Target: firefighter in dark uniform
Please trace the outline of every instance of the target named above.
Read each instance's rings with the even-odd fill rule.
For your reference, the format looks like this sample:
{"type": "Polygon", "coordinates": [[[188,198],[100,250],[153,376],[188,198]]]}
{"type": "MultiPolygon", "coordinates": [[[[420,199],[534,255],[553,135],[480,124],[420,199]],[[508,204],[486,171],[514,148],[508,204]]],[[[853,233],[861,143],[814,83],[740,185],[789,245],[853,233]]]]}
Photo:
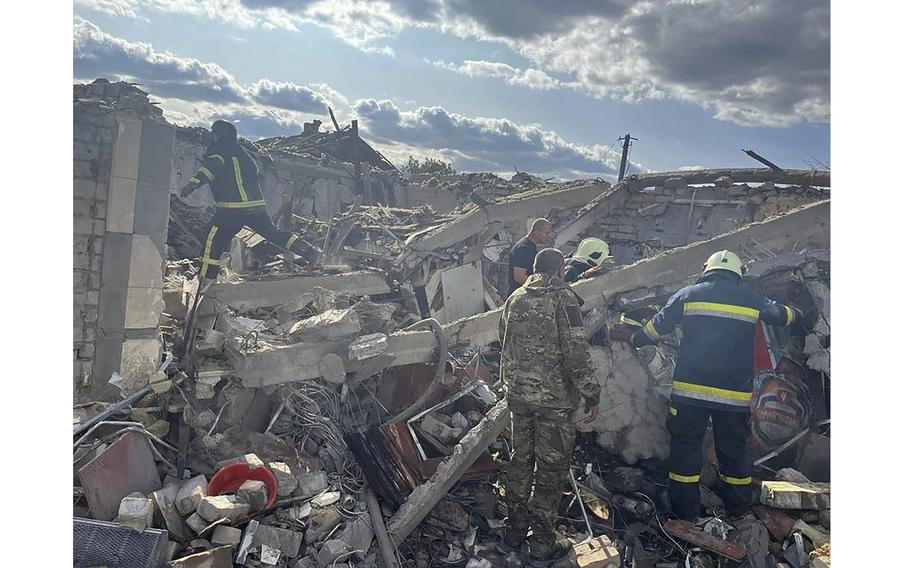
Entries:
{"type": "Polygon", "coordinates": [[[595,238],[585,238],[579,244],[574,255],[566,261],[564,282],[571,283],[596,276],[604,271],[605,263],[612,260],[609,247],[605,241],[595,238]]]}
{"type": "Polygon", "coordinates": [[[699,475],[702,468],[702,441],[709,417],[712,421],[722,489],[721,494],[729,514],[736,518],[748,512],[751,505],[752,467],[747,455],[747,442],[754,373],[754,347],[755,325],[760,320],[772,325],[789,325],[802,316],[800,310],[776,303],[740,285],[742,277],[742,262],[735,253],[724,250],[711,255],[696,283],[677,292],[657,314],[636,331],[627,326],[614,326],[610,333],[611,339],[630,342],[636,348],[655,343],[681,323],[683,332],[673,379],[668,427],[671,437],[669,468],[669,493],[673,515],[681,519],[695,521],[700,513],[699,475]]]}
{"type": "Polygon", "coordinates": [[[181,197],[185,197],[203,185],[209,184],[216,203],[216,212],[211,221],[205,236],[200,274],[201,279],[213,279],[217,277],[220,266],[220,257],[228,248],[232,239],[241,228],[245,226],[259,234],[274,245],[297,254],[309,262],[315,262],[321,254],[319,250],[295,234],[279,229],[273,224],[266,211],[265,203],[259,181],[260,166],[237,141],[237,131],[233,124],[222,120],[216,120],[211,128],[215,141],[205,154],[203,166],[180,192],[181,197]]]}

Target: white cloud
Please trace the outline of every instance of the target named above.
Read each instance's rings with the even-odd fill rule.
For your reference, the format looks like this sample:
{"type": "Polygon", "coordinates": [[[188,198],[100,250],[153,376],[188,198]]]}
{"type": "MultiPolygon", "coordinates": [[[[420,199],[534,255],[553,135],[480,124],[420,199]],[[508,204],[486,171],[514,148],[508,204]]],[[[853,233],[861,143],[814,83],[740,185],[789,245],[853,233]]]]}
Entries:
{"type": "Polygon", "coordinates": [[[110,76],[140,83],[148,90],[160,95],[191,100],[202,100],[226,103],[244,101],[243,90],[233,76],[217,64],[201,62],[195,59],[179,57],[168,52],[155,51],[150,44],[126,41],[103,32],[98,26],[78,17],[74,23],[74,72],[77,77],[90,78],[102,76],[110,76]]]}
{"type": "MultiPolygon", "coordinates": [[[[757,3],[752,0],[561,0],[356,0],[76,0],[111,13],[132,16],[149,11],[178,11],[216,18],[242,26],[256,25],[296,29],[304,21],[323,26],[341,39],[365,51],[393,55],[390,47],[377,44],[409,27],[433,27],[445,33],[504,43],[533,62],[533,67],[522,70],[488,67],[487,71],[515,84],[548,90],[562,86],[552,75],[569,76],[568,86],[580,89],[594,97],[608,97],[631,102],[669,97],[711,109],[717,119],[746,125],[785,126],[802,121],[821,122],[828,121],[830,101],[830,5],[828,0],[766,0],[757,3]]],[[[469,61],[453,67],[460,71],[469,61]]]]}
{"type": "MultiPolygon", "coordinates": [[[[354,103],[354,109],[370,137],[381,144],[393,145],[400,144],[415,147],[432,149],[454,163],[456,169],[474,171],[506,171],[515,166],[522,170],[546,176],[573,178],[615,175],[618,170],[619,154],[605,146],[595,145],[588,146],[567,141],[556,133],[533,124],[520,124],[504,118],[473,117],[449,112],[441,107],[420,107],[411,111],[402,110],[394,102],[387,100],[363,99],[354,103]]],[[[632,170],[639,170],[640,166],[633,164],[632,170]]]]}
{"type": "MultiPolygon", "coordinates": [[[[441,107],[420,107],[414,110],[403,110],[390,100],[361,99],[351,106],[346,97],[326,84],[301,85],[264,79],[243,86],[226,70],[216,65],[156,50],[148,44],[134,43],[107,34],[93,23],[80,19],[74,23],[74,65],[77,77],[89,79],[101,75],[112,75],[140,83],[153,95],[158,97],[168,119],[182,125],[205,126],[215,119],[233,121],[241,135],[251,139],[298,134],[314,114],[325,121],[328,105],[332,106],[340,123],[356,117],[361,120],[363,135],[393,159],[404,160],[408,154],[448,159],[461,171],[509,171],[514,167],[547,177],[575,178],[614,175],[618,169],[619,157],[617,152],[604,146],[573,143],[538,125],[517,123],[504,118],[476,117],[450,112],[441,107]]],[[[477,69],[496,69],[496,64],[489,66],[480,61],[477,69]]],[[[637,164],[632,164],[631,171],[640,169],[637,164]]],[[[511,75],[528,76],[522,71],[511,75]]]]}
{"type": "Polygon", "coordinates": [[[465,60],[460,64],[448,63],[444,61],[435,61],[429,62],[438,67],[446,69],[471,77],[484,77],[501,78],[511,84],[524,86],[536,90],[548,90],[572,86],[557,79],[538,69],[531,68],[525,69],[517,68],[504,63],[481,60],[465,60]]]}

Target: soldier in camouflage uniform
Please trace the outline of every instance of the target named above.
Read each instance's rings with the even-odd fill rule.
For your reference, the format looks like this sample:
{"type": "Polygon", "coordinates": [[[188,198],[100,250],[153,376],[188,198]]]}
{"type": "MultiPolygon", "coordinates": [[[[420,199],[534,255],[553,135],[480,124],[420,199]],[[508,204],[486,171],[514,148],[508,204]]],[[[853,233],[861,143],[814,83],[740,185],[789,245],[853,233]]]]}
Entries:
{"type": "Polygon", "coordinates": [[[563,280],[564,268],[562,255],[556,248],[541,250],[535,257],[533,275],[507,299],[498,327],[502,346],[501,377],[507,390],[507,401],[512,414],[512,435],[513,455],[507,470],[506,500],[508,507],[508,521],[504,541],[511,547],[520,547],[531,527],[533,534],[528,540],[532,557],[552,559],[566,553],[566,543],[557,544],[555,527],[559,498],[565,483],[574,446],[575,430],[572,415],[582,399],[588,412],[596,415],[601,386],[595,381],[577,296],[563,280]]]}

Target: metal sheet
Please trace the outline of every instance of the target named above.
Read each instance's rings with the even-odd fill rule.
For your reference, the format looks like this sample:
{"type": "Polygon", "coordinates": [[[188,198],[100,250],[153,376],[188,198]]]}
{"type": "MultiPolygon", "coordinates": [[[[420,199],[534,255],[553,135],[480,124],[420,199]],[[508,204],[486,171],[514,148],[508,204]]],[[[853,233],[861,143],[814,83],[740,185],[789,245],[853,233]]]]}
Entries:
{"type": "Polygon", "coordinates": [[[146,495],[161,487],[161,482],[149,441],[144,435],[131,431],[122,436],[102,453],[79,470],[79,477],[93,518],[106,521],[113,520],[117,516],[121,499],[135,491],[146,495]]]}

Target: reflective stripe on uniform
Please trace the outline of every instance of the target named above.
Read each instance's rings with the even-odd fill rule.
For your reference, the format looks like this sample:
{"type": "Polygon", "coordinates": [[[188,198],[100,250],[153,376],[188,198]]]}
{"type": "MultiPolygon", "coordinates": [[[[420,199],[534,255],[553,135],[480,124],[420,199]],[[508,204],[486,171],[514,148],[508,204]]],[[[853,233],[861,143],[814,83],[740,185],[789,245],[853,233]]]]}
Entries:
{"type": "Polygon", "coordinates": [[[785,325],[789,325],[794,321],[795,317],[795,315],[793,311],[790,307],[786,306],[784,306],[784,308],[786,312],[787,319],[786,320],[785,325]]]}
{"type": "Polygon", "coordinates": [[[749,407],[753,393],[725,389],[674,380],[672,384],[672,394],[677,396],[735,406],[742,406],[749,407]]]}
{"type": "Polygon", "coordinates": [[[219,155],[211,155],[210,158],[214,158],[218,159],[221,163],[223,166],[225,163],[225,161],[223,157],[219,155]]]}
{"type": "Polygon", "coordinates": [[[748,485],[752,483],[752,476],[742,477],[735,477],[725,476],[724,474],[720,474],[719,476],[721,480],[728,484],[733,485],[748,485]]]}
{"type": "Polygon", "coordinates": [[[759,317],[759,310],[747,307],[728,304],[724,304],[709,302],[686,302],[684,305],[684,316],[699,315],[728,318],[753,323],[757,321],[759,317]]]}
{"type": "Polygon", "coordinates": [[[654,341],[656,341],[660,338],[661,334],[657,331],[654,325],[653,320],[651,320],[644,326],[644,330],[648,337],[654,341]]]}
{"type": "Polygon", "coordinates": [[[200,180],[195,176],[190,179],[190,182],[197,184],[201,183],[201,180],[200,180]]]}
{"type": "Polygon", "coordinates": [[[243,180],[238,159],[236,157],[232,157],[233,167],[234,169],[237,187],[242,201],[247,203],[248,198],[243,185],[243,180]]]}
{"type": "Polygon", "coordinates": [[[294,234],[289,238],[284,248],[289,249],[293,244],[295,242],[299,239],[298,235],[294,234]]]}
{"type": "Polygon", "coordinates": [[[265,200],[257,200],[255,201],[233,202],[216,202],[216,207],[229,208],[246,208],[260,206],[265,206],[265,200]]]}
{"type": "Polygon", "coordinates": [[[207,177],[212,182],[215,178],[214,174],[209,170],[205,167],[201,167],[200,172],[201,173],[207,177]]]}
{"type": "Polygon", "coordinates": [[[212,225],[206,240],[202,256],[201,277],[205,278],[208,270],[208,266],[212,264],[210,255],[213,241],[218,229],[218,225],[212,225]]]}
{"type": "Polygon", "coordinates": [[[678,412],[678,410],[672,406],[670,406],[669,409],[669,413],[674,416],[676,416],[678,412]]]}
{"type": "Polygon", "coordinates": [[[621,314],[619,319],[620,323],[637,327],[644,327],[641,323],[631,318],[626,316],[625,314],[621,314]]]}
{"type": "Polygon", "coordinates": [[[669,478],[674,481],[682,483],[698,483],[700,478],[700,474],[690,475],[683,475],[675,473],[671,471],[669,474],[669,478]]]}

